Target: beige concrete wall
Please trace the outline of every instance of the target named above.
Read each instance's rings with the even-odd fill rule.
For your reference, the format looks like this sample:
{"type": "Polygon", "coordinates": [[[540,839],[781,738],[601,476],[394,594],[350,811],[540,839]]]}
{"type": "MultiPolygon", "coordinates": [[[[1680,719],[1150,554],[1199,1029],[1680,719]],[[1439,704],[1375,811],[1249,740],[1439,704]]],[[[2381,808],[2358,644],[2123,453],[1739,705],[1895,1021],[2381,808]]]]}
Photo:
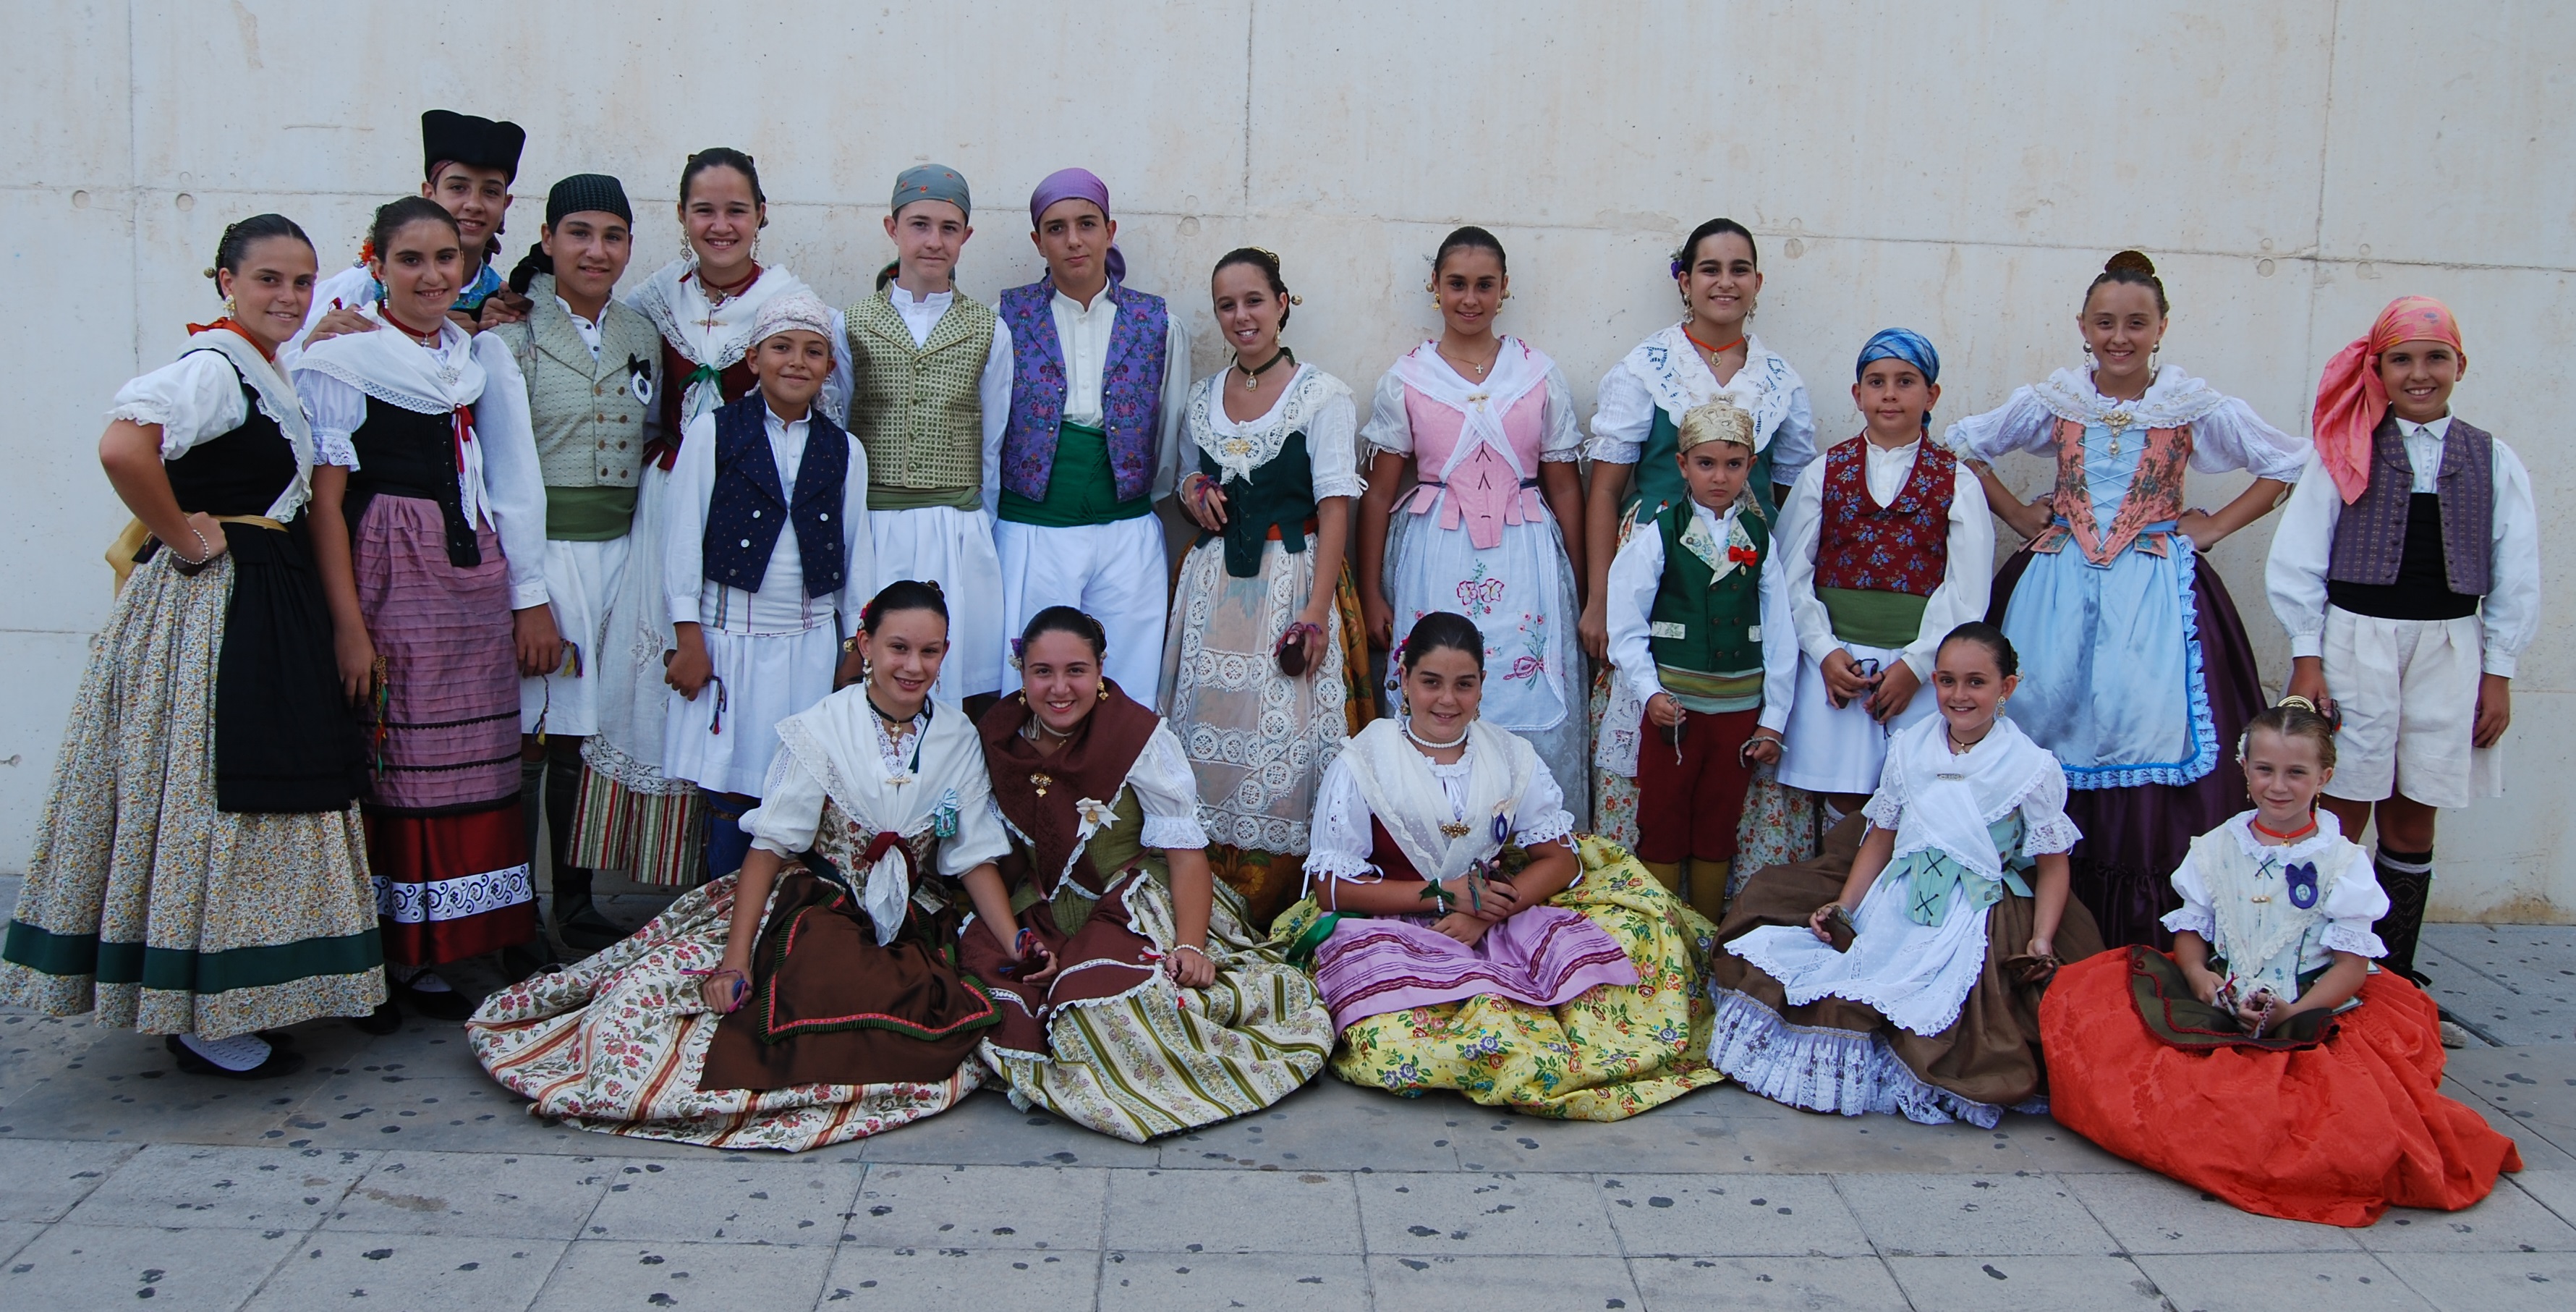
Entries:
{"type": "MultiPolygon", "coordinates": [[[[7,12],[21,72],[0,89],[0,298],[14,310],[0,336],[23,390],[0,438],[6,700],[0,700],[0,867],[22,866],[90,634],[110,600],[99,550],[123,518],[93,458],[100,413],[122,379],[166,360],[214,298],[199,274],[225,221],[264,208],[298,217],[334,263],[351,257],[369,207],[418,183],[417,113],[437,105],[513,118],[531,128],[512,252],[534,235],[547,182],[573,170],[619,173],[642,211],[638,272],[677,250],[670,207],[683,154],[716,143],[754,152],[774,205],[762,253],[846,302],[889,253],[877,222],[894,172],[929,157],[968,173],[984,206],[962,281],[984,297],[1039,270],[1018,215],[1029,185],[1058,165],[1084,163],[1111,183],[1135,284],[1169,294],[1206,342],[1205,271],[1222,250],[1248,241],[1279,251],[1303,304],[1289,338],[1302,354],[1362,388],[1437,321],[1420,288],[1439,235],[1463,221],[1492,226],[1511,247],[1516,294],[1503,321],[1563,361],[1587,408],[1598,376],[1674,309],[1664,256],[1698,219],[1730,213],[1761,233],[1768,282],[1755,328],[1809,377],[1825,438],[1854,432],[1845,367],[1869,330],[1901,322],[1941,345],[1950,416],[1998,404],[2012,387],[2076,359],[2075,301],[2106,253],[2133,244],[2156,256],[2177,304],[2167,355],[2300,430],[2320,363],[2397,293],[2441,295],[2463,315],[2473,367],[2459,409],[2516,445],[2538,480],[2553,621],[2517,680],[2511,797],[2445,819],[2438,911],[2452,916],[2576,920],[2564,779],[2576,733],[2565,525],[2576,469],[2556,444],[2558,352],[2575,336],[2576,186],[2564,135],[2576,112],[2576,10],[2549,4],[2280,0],[2270,3],[1726,3],[1409,5],[1335,0],[749,7],[567,0],[536,4],[12,0],[7,12]]],[[[2259,583],[2268,522],[2214,553],[2276,680],[2286,657],[2259,583]]],[[[2191,500],[2215,506],[2241,481],[2194,478],[2191,500]]],[[[2046,473],[2035,461],[2007,471],[2027,491],[2046,473]]]]}

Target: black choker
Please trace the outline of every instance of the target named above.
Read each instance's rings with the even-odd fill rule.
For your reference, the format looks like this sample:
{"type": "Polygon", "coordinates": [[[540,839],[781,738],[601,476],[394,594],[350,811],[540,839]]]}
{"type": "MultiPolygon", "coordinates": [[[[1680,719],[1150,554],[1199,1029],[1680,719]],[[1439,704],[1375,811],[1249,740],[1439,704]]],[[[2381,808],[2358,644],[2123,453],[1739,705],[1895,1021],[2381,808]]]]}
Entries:
{"type": "Polygon", "coordinates": [[[1260,376],[1282,362],[1295,363],[1293,351],[1283,345],[1270,359],[1256,368],[1245,368],[1238,354],[1235,368],[1245,376],[1244,390],[1252,390],[1256,388],[1260,376]]]}

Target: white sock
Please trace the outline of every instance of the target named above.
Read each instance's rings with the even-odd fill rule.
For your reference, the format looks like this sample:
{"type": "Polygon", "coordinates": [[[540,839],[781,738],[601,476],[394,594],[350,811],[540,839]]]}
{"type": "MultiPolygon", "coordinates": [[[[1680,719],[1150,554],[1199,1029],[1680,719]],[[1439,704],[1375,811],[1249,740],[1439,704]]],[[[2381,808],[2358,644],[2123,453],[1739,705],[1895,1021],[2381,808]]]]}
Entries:
{"type": "Polygon", "coordinates": [[[1838,824],[1848,813],[1839,809],[1831,802],[1819,796],[1817,802],[1823,821],[1823,827],[1830,828],[1838,824]]]}
{"type": "Polygon", "coordinates": [[[256,1068],[264,1063],[272,1053],[271,1045],[253,1033],[219,1040],[212,1040],[192,1033],[179,1036],[181,1043],[201,1058],[228,1071],[241,1072],[256,1068]]]}
{"type": "Polygon", "coordinates": [[[428,967],[395,965],[390,963],[385,967],[390,978],[396,984],[424,993],[440,993],[453,991],[451,986],[428,967]]]}

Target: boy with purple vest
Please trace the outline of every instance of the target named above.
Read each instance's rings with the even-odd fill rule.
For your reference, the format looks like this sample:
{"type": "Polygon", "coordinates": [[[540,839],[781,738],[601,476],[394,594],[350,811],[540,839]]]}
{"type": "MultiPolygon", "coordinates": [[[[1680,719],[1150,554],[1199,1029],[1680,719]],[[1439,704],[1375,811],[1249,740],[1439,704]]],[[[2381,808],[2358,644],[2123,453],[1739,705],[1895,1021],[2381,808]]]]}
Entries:
{"type": "Polygon", "coordinates": [[[2390,897],[2389,914],[2373,928],[2388,949],[2383,965],[2424,983],[2414,958],[2431,879],[2436,810],[2502,794],[2501,769],[2492,751],[2508,727],[2515,659],[2536,633],[2540,595],[2535,508],[2528,470],[2503,442],[2451,415],[2448,401],[2466,366],[2457,322],[2439,301],[2410,295],[2384,308],[2370,334],[2336,353],[2320,381],[2309,470],[2292,494],[2271,548],[2267,574],[2269,597],[2290,638],[2294,667],[2287,692],[2341,719],[2336,766],[2319,799],[2349,837],[2378,822],[2377,879],[2390,897]]]}
{"type": "Polygon", "coordinates": [[[1002,633],[1018,634],[1030,616],[1052,605],[1072,605],[1098,620],[1108,637],[1103,672],[1129,692],[1149,698],[1159,682],[1171,576],[1162,525],[1152,508],[1173,489],[1179,428],[1190,380],[1187,331],[1161,298],[1127,288],[1105,184],[1089,171],[1069,167],[1042,180],[1031,197],[1032,240],[1049,265],[1045,279],[1003,292],[996,307],[1013,352],[1010,410],[1002,438],[995,543],[1002,566],[1002,633]]]}
{"type": "Polygon", "coordinates": [[[759,380],[756,390],[689,423],[671,474],[662,571],[676,647],[667,660],[666,682],[677,692],[664,731],[664,773],[697,785],[709,802],[708,874],[719,877],[738,870],[750,843],[736,821],[758,801],[779,742],[776,726],[856,676],[860,658],[844,649],[872,592],[873,546],[866,525],[867,454],[815,401],[834,366],[835,315],[808,292],[776,295],[759,310],[747,359],[759,380]]]}

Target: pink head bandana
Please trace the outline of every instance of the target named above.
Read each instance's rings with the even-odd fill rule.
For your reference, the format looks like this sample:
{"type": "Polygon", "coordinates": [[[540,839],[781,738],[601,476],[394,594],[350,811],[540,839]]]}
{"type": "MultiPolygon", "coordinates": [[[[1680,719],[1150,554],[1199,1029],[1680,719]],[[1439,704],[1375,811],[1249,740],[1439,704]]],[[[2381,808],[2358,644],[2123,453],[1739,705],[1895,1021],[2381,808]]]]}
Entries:
{"type": "Polygon", "coordinates": [[[2356,501],[2367,485],[2373,432],[2389,406],[2389,398],[2376,366],[2377,356],[2402,342],[2424,340],[2444,342],[2465,355],[2457,322],[2445,305],[2429,296],[2405,296],[2393,301],[2380,313],[2369,334],[2338,351],[2327,363],[2320,380],[2312,423],[2319,459],[2346,504],[2356,501]]]}

